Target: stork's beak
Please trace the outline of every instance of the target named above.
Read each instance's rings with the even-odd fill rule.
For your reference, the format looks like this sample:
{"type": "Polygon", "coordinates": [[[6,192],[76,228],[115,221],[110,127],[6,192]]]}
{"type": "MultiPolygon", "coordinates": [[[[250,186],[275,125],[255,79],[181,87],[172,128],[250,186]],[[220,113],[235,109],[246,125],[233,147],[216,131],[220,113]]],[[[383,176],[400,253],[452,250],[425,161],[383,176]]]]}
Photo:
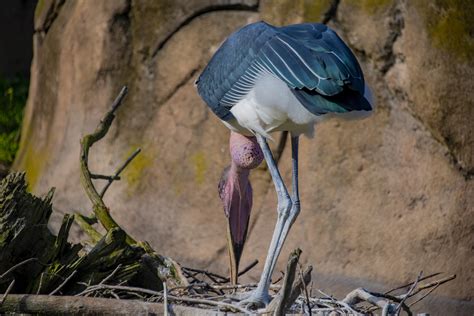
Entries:
{"type": "Polygon", "coordinates": [[[232,284],[237,284],[238,276],[238,270],[241,257],[246,239],[252,203],[252,189],[248,177],[249,170],[236,170],[233,166],[225,169],[219,185],[219,193],[224,205],[224,209],[227,221],[227,233],[228,249],[230,261],[230,275],[232,284]]]}

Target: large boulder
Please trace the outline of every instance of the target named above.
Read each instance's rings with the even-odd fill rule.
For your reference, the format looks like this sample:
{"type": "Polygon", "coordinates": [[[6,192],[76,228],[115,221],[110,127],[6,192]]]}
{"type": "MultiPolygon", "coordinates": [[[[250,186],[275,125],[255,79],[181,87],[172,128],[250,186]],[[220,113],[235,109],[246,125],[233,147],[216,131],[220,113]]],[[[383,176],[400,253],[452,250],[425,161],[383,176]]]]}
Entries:
{"type": "MultiPolygon", "coordinates": [[[[138,146],[144,150],[125,171],[121,181],[113,184],[105,199],[117,221],[137,238],[150,241],[154,248],[184,264],[226,272],[225,220],[216,187],[222,170],[228,162],[228,132],[197,95],[193,82],[224,38],[242,25],[262,19],[278,25],[306,21],[327,21],[349,44],[359,58],[378,107],[371,118],[359,121],[329,120],[317,125],[315,138],[301,141],[301,189],[302,213],[293,227],[280,259],[281,269],[290,250],[298,246],[303,249],[303,260],[315,266],[314,286],[339,295],[352,288],[363,286],[381,290],[415,278],[420,269],[428,273],[440,271],[457,274],[457,280],[441,287],[420,310],[444,314],[468,315],[471,304],[473,267],[474,189],[472,178],[474,163],[473,101],[470,97],[474,72],[471,16],[474,12],[471,4],[463,6],[462,1],[439,1],[429,4],[399,1],[309,1],[271,0],[135,1],[128,0],[84,1],[43,0],[39,3],[35,17],[34,53],[30,91],[19,154],[14,169],[26,170],[31,189],[37,193],[47,192],[51,186],[57,187],[54,204],[59,214],[76,210],[88,213],[91,206],[80,188],[78,156],[80,136],[93,129],[123,84],[129,84],[130,92],[107,138],[93,148],[90,165],[95,172],[109,173],[138,146]]],[[[276,198],[268,172],[262,167],[252,173],[255,201],[248,244],[242,259],[242,266],[256,258],[263,263],[275,220],[276,198]]],[[[286,181],[290,183],[289,145],[283,148],[279,164],[286,181]]],[[[260,266],[246,277],[255,281],[261,270],[260,266]]]]}

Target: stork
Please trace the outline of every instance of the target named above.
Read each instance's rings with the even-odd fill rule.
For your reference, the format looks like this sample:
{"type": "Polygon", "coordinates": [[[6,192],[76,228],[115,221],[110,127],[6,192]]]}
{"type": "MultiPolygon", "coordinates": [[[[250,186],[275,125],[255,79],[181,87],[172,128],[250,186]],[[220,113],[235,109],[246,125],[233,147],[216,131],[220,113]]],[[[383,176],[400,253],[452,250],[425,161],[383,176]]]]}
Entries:
{"type": "Polygon", "coordinates": [[[231,131],[230,138],[231,166],[225,170],[219,185],[219,192],[228,222],[228,238],[232,280],[236,283],[239,262],[246,236],[252,202],[252,190],[248,179],[249,171],[265,159],[275,187],[278,200],[277,207],[277,220],[260,280],[257,287],[242,303],[259,306],[266,305],[270,299],[268,292],[273,271],[285,240],[292,225],[300,212],[300,200],[298,186],[298,152],[299,136],[304,134],[312,138],[315,123],[329,116],[337,115],[348,116],[364,116],[372,111],[370,92],[365,84],[363,74],[359,64],[352,52],[333,30],[322,24],[308,23],[277,27],[261,21],[246,26],[230,35],[215,53],[196,81],[198,92],[210,108],[231,131]],[[292,190],[291,195],[283,181],[267,141],[271,132],[288,131],[291,136],[292,162],[292,190]]]}

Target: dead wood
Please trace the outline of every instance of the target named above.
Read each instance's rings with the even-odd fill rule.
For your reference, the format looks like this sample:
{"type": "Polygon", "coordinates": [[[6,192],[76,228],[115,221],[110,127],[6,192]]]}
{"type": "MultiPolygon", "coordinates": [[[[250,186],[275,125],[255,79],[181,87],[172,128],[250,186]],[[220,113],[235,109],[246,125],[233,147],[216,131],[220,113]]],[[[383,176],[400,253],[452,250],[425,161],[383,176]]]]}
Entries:
{"type": "Polygon", "coordinates": [[[53,188],[43,199],[28,193],[24,173],[11,173],[0,184],[0,292],[5,293],[8,287],[11,293],[31,293],[55,295],[76,294],[91,285],[97,284],[109,276],[108,282],[125,283],[157,290],[161,290],[163,282],[169,282],[170,288],[187,284],[187,280],[182,273],[179,265],[171,259],[157,253],[145,242],[137,242],[124,231],[112,217],[102,198],[107,189],[113,181],[118,181],[120,174],[139,152],[139,149],[117,169],[112,176],[99,175],[91,172],[88,165],[89,149],[106,135],[127,92],[125,86],[93,133],[82,138],[80,162],[83,188],[93,205],[94,216],[90,218],[80,214],[65,215],[57,237],[49,230],[48,224],[52,211],[53,188]],[[87,246],[68,243],[69,231],[75,219],[90,237],[87,246]],[[99,195],[92,179],[108,182],[99,195]],[[97,221],[106,229],[105,235],[100,234],[94,226],[97,221]]]}
{"type": "Polygon", "coordinates": [[[147,315],[152,314],[159,315],[163,314],[163,304],[151,303],[135,300],[115,300],[103,298],[78,297],[70,296],[27,295],[26,295],[9,295],[0,307],[0,313],[12,312],[17,313],[46,314],[90,315],[104,314],[113,315],[147,315]]]}

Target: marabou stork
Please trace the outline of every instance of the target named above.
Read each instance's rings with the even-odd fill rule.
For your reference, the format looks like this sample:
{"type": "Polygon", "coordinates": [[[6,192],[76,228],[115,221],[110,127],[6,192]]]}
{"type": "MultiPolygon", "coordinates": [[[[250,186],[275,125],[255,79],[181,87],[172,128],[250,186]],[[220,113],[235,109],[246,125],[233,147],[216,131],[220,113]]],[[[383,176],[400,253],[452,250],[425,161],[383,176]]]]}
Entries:
{"type": "Polygon", "coordinates": [[[266,305],[269,301],[268,291],[272,274],[286,237],[300,210],[300,200],[298,190],[298,141],[301,134],[312,137],[315,123],[332,114],[347,116],[364,116],[372,111],[370,92],[365,84],[363,74],[359,64],[352,52],[333,30],[322,24],[308,23],[277,27],[262,21],[244,27],[229,36],[216,52],[196,82],[198,92],[210,108],[231,131],[230,140],[231,166],[225,170],[219,185],[219,192],[228,221],[229,252],[231,259],[231,275],[233,282],[237,281],[238,264],[246,237],[252,200],[252,190],[248,179],[249,169],[255,168],[264,157],[274,183],[278,199],[277,220],[261,277],[257,287],[242,304],[266,305]],[[290,195],[283,181],[267,142],[270,132],[287,131],[291,134],[292,162],[292,191],[290,195]]]}

